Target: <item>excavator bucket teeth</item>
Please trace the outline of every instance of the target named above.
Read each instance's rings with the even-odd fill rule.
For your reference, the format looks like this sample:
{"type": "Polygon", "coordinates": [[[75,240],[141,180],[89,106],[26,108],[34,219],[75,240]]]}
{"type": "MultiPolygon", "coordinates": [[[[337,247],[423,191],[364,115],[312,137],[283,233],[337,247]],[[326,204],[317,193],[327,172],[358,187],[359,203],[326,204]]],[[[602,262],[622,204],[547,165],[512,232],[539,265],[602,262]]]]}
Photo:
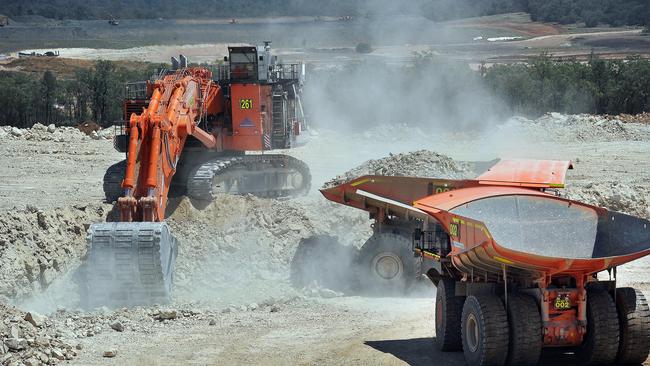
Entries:
{"type": "Polygon", "coordinates": [[[95,224],[89,228],[87,240],[88,244],[88,254],[84,267],[85,277],[83,301],[88,308],[104,306],[113,307],[157,304],[168,303],[171,299],[173,269],[178,249],[178,241],[173,237],[167,224],[156,222],[116,222],[95,224]]]}

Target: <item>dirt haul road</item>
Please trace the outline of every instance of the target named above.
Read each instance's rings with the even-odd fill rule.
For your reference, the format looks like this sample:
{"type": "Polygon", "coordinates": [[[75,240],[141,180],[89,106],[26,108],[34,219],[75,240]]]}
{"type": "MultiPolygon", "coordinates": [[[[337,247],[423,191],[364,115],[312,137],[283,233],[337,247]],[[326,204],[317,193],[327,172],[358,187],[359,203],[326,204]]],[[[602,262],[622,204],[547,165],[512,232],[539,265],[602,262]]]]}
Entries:
{"type": "MultiPolygon", "coordinates": [[[[464,364],[462,353],[439,353],[432,348],[434,290],[424,285],[413,298],[367,298],[314,284],[294,290],[288,280],[293,257],[299,240],[314,234],[337,234],[344,244],[360,246],[369,235],[369,222],[363,212],[328,203],[316,193],[290,201],[265,200],[252,197],[224,197],[200,211],[185,199],[177,203],[169,221],[182,243],[175,280],[175,300],[169,306],[111,310],[78,311],[78,292],[74,280],[74,269],[85,252],[84,227],[105,217],[111,205],[100,203],[103,169],[121,157],[110,151],[111,141],[81,136],[60,141],[51,137],[64,132],[36,130],[0,130],[0,164],[9,171],[0,181],[0,195],[3,199],[0,223],[0,300],[49,315],[36,329],[20,315],[0,311],[0,336],[4,342],[13,333],[47,332],[52,337],[11,353],[0,347],[0,364],[19,365],[18,360],[34,359],[53,364],[67,359],[70,364],[86,365],[259,364],[464,364]],[[116,351],[115,357],[102,357],[106,351],[116,351]],[[11,210],[14,205],[28,209],[11,210]]],[[[534,121],[517,118],[473,135],[433,134],[412,126],[379,126],[351,136],[324,130],[313,132],[309,143],[290,152],[310,164],[316,187],[369,159],[381,158],[393,153],[425,149],[439,151],[458,160],[488,160],[497,157],[573,159],[577,168],[569,174],[567,194],[585,201],[650,218],[650,126],[589,117],[552,114],[534,121]]],[[[435,153],[424,151],[367,163],[353,173],[411,174],[423,171],[427,174],[463,175],[462,165],[435,153]]],[[[632,283],[646,290],[650,288],[647,278],[648,259],[618,268],[621,285],[632,283]]],[[[570,356],[548,354],[546,364],[572,363],[570,356]]]]}
{"type": "Polygon", "coordinates": [[[273,312],[266,308],[259,310],[216,315],[213,319],[181,319],[161,326],[143,342],[137,338],[142,335],[126,332],[117,337],[110,333],[105,333],[95,337],[84,353],[74,363],[91,365],[118,364],[124,360],[144,365],[176,364],[180,361],[186,364],[268,364],[276,365],[299,364],[396,364],[421,362],[429,364],[437,357],[452,361],[444,364],[464,365],[462,354],[438,355],[431,347],[431,333],[427,326],[422,325],[432,323],[432,314],[423,315],[422,308],[431,308],[430,299],[397,299],[393,298],[367,299],[356,297],[346,297],[326,300],[303,300],[283,306],[273,312]],[[96,355],[112,347],[118,349],[121,354],[113,360],[99,359],[96,355]]]}

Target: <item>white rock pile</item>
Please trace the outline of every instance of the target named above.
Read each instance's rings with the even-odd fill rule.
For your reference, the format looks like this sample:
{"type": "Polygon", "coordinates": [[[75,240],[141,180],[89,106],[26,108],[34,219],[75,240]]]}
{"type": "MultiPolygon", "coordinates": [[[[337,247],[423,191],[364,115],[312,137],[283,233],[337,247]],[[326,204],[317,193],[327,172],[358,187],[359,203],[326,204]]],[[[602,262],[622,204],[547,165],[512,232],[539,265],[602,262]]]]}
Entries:
{"type": "Polygon", "coordinates": [[[25,365],[23,366],[55,365],[73,359],[79,350],[63,338],[63,334],[57,328],[52,320],[42,315],[32,312],[24,312],[18,309],[0,303],[0,365],[12,366],[25,365]]]}
{"type": "Polygon", "coordinates": [[[60,142],[58,143],[85,140],[110,140],[113,136],[115,130],[111,127],[91,132],[88,136],[75,127],[63,126],[58,127],[53,124],[46,126],[40,123],[36,123],[30,128],[22,128],[7,126],[0,126],[0,141],[5,140],[45,141],[60,142]]]}
{"type": "Polygon", "coordinates": [[[463,179],[475,176],[469,164],[456,161],[450,157],[436,152],[425,150],[415,151],[415,152],[396,154],[391,154],[387,157],[374,160],[370,160],[324,184],[326,188],[338,185],[364,175],[406,176],[423,177],[429,177],[449,179],[463,179]]]}
{"type": "Polygon", "coordinates": [[[635,186],[631,186],[615,181],[591,183],[577,185],[572,185],[570,181],[563,193],[567,198],[606,208],[611,210],[628,214],[648,219],[650,219],[650,191],[644,186],[639,185],[635,186]]]}
{"type": "Polygon", "coordinates": [[[574,115],[568,115],[552,112],[533,120],[522,117],[512,117],[505,125],[497,126],[497,130],[510,129],[519,133],[527,133],[528,135],[557,142],[596,141],[616,141],[620,140],[633,141],[643,141],[650,138],[647,128],[643,128],[642,122],[623,116],[604,116],[584,114],[574,115]]]}

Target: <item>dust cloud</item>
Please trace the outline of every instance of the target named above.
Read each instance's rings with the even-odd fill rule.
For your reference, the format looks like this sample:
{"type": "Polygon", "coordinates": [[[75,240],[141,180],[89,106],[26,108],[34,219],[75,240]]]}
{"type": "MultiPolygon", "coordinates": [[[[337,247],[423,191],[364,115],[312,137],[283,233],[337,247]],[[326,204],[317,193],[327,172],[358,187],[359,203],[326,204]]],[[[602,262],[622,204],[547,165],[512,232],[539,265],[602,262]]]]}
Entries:
{"type": "MultiPolygon", "coordinates": [[[[389,55],[358,54],[358,59],[308,64],[307,81],[304,87],[304,105],[310,123],[309,140],[305,145],[285,152],[306,162],[311,170],[314,188],[368,160],[422,148],[446,152],[448,135],[466,133],[474,137],[507,120],[500,101],[483,88],[479,74],[471,70],[468,65],[447,59],[428,49],[416,55],[402,47],[410,39],[424,42],[427,34],[443,42],[449,35],[445,29],[436,29],[435,24],[421,17],[413,17],[406,27],[402,17],[399,24],[386,16],[386,7],[373,11],[372,6],[382,7],[382,2],[364,3],[369,17],[355,21],[354,32],[345,32],[334,23],[314,24],[315,29],[325,29],[327,34],[311,42],[311,34],[283,32],[284,25],[269,24],[263,26],[276,47],[298,47],[305,51],[336,52],[335,47],[353,48],[360,42],[381,46],[389,55]]],[[[172,225],[182,241],[175,287],[177,298],[189,301],[228,303],[258,302],[267,297],[303,295],[320,297],[326,289],[325,296],[359,294],[355,264],[357,250],[371,234],[367,213],[325,202],[315,189],[308,196],[288,201],[262,200],[250,197],[223,197],[199,214],[187,205],[188,216],[181,219],[178,213],[171,216],[172,225]]],[[[480,158],[491,159],[496,156],[485,154],[480,158]]],[[[452,153],[462,149],[449,147],[452,153]]]]}
{"type": "Polygon", "coordinates": [[[310,73],[309,83],[305,88],[305,105],[309,106],[308,111],[316,127],[358,131],[381,125],[396,125],[404,123],[431,131],[438,130],[459,132],[481,130],[505,120],[499,100],[492,96],[482,86],[478,74],[470,70],[468,65],[459,65],[430,53],[425,53],[417,56],[412,64],[391,65],[378,60],[373,61],[367,60],[356,64],[325,70],[313,69],[310,73]]]}

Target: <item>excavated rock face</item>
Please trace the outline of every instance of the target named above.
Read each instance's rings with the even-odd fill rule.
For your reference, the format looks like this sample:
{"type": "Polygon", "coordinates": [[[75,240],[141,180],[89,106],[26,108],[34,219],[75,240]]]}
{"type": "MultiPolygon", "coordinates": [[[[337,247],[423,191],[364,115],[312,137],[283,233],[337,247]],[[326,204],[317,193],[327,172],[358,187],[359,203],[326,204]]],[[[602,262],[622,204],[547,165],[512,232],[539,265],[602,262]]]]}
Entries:
{"type": "Polygon", "coordinates": [[[21,210],[11,210],[0,216],[0,298],[20,298],[45,288],[57,277],[68,269],[71,264],[85,254],[86,247],[85,238],[87,225],[104,219],[108,206],[100,204],[93,205],[80,205],[66,208],[43,210],[32,207],[21,210]]]}
{"type": "Polygon", "coordinates": [[[558,143],[569,143],[593,141],[646,141],[650,139],[650,130],[641,124],[645,117],[639,114],[638,120],[629,116],[602,116],[582,114],[578,115],[566,115],[553,112],[545,115],[535,120],[531,120],[521,117],[513,117],[504,124],[496,127],[499,129],[508,128],[515,130],[519,133],[551,140],[558,143]]]}
{"type": "Polygon", "coordinates": [[[650,124],[650,113],[645,112],[635,115],[623,114],[615,116],[605,116],[605,118],[612,120],[619,120],[625,123],[635,123],[650,124]]]}

